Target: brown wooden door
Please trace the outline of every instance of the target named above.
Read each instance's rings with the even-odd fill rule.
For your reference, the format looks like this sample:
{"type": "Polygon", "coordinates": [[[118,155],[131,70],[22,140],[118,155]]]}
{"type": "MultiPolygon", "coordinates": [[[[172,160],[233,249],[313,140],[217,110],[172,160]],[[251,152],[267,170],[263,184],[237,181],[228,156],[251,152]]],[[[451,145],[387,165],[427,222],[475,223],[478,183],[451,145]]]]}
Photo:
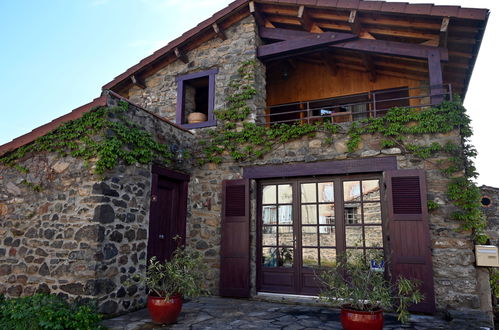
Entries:
{"type": "Polygon", "coordinates": [[[399,170],[385,172],[385,183],[387,187],[386,195],[388,207],[388,218],[391,276],[394,281],[400,276],[421,281],[421,290],[425,297],[422,303],[412,306],[409,310],[419,312],[434,313],[436,310],[435,306],[430,234],[428,220],[425,176],[423,170],[399,170]]]}
{"type": "Polygon", "coordinates": [[[149,220],[148,259],[154,256],[160,261],[169,260],[176,248],[185,243],[185,224],[188,176],[160,168],[154,167],[153,173],[150,216],[149,220]],[[173,238],[178,237],[178,239],[173,238]]]}

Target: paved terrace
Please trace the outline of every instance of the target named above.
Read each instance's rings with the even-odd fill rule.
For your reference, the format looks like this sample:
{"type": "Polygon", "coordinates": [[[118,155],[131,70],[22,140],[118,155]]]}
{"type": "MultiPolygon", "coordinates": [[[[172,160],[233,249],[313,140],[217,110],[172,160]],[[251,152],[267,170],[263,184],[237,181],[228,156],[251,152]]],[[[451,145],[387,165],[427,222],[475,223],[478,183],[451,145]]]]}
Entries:
{"type": "MultiPolygon", "coordinates": [[[[103,325],[111,330],[162,329],[282,329],[290,330],[307,329],[342,329],[339,318],[339,310],[321,306],[293,305],[280,303],[212,297],[204,297],[184,304],[181,314],[176,324],[162,326],[152,323],[145,308],[144,309],[115,318],[103,321],[103,325]]],[[[469,329],[458,324],[445,321],[437,317],[412,315],[409,324],[402,324],[396,320],[396,315],[385,313],[385,329],[469,329]]]]}

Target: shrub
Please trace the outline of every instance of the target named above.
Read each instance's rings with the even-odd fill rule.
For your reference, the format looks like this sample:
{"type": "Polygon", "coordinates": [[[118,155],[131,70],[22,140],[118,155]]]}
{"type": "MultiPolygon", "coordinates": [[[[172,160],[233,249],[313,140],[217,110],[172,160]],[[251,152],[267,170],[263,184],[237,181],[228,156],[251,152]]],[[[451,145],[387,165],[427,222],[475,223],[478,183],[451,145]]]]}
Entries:
{"type": "Polygon", "coordinates": [[[60,329],[77,329],[81,330],[92,329],[103,329],[99,324],[101,317],[95,310],[95,305],[89,304],[69,303],[57,296],[44,294],[37,294],[32,296],[20,298],[6,299],[0,296],[0,322],[1,328],[6,330],[45,329],[55,330],[60,329]]]}

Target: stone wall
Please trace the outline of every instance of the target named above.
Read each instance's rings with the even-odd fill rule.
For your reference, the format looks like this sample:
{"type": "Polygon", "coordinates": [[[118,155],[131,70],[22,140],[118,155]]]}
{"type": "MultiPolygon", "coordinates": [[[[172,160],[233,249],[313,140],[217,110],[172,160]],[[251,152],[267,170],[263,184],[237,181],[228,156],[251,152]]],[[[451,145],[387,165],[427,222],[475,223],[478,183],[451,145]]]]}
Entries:
{"type": "MultiPolygon", "coordinates": [[[[25,156],[19,163],[30,171],[25,175],[15,169],[0,165],[0,293],[12,297],[30,295],[36,292],[50,292],[72,298],[97,299],[102,313],[111,314],[144,306],[145,301],[145,287],[127,286],[123,283],[133,274],[145,271],[148,233],[149,207],[151,186],[151,165],[119,166],[102,176],[94,174],[94,162],[85,167],[82,160],[69,157],[62,158],[55,153],[39,153],[25,156]],[[40,185],[43,190],[37,193],[22,180],[40,185]]],[[[153,134],[159,141],[185,149],[191,144],[192,135],[169,124],[134,106],[130,106],[126,116],[153,134]]],[[[187,160],[182,163],[173,164],[170,168],[182,171],[191,166],[187,160]]],[[[119,100],[109,97],[109,105],[114,105],[119,100]]]]}
{"type": "Polygon", "coordinates": [[[490,239],[490,244],[495,245],[499,245],[499,188],[497,188],[486,186],[481,186],[480,188],[482,195],[482,210],[486,216],[488,224],[486,232],[490,239]],[[486,205],[486,201],[483,199],[485,196],[490,202],[490,204],[486,205]]]}

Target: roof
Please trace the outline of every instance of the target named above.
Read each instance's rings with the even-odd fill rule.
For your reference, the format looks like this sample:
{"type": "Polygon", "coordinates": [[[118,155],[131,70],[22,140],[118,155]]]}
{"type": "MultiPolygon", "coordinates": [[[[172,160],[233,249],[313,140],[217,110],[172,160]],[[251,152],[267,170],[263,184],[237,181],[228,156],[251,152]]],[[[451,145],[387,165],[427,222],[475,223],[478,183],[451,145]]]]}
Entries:
{"type": "Polygon", "coordinates": [[[191,133],[190,131],[152,112],[147,110],[114,92],[112,91],[104,91],[101,96],[86,104],[75,109],[69,113],[55,119],[50,122],[35,129],[30,132],[12,140],[12,141],[0,146],[0,156],[21,147],[34,141],[38,138],[43,136],[65,123],[82,117],[86,113],[97,107],[106,106],[108,105],[109,96],[117,98],[122,101],[124,101],[158,119],[183,131],[191,133]]]}
{"type": "MultiPolygon", "coordinates": [[[[261,12],[271,20],[277,16],[289,20],[290,18],[284,11],[293,10],[299,6],[304,6],[308,9],[317,10],[329,10],[346,11],[354,10],[371,14],[398,15],[408,20],[412,17],[424,16],[430,19],[448,17],[455,20],[481,21],[477,29],[478,33],[471,40],[471,49],[464,52],[458,51],[462,44],[456,45],[457,50],[450,55],[456,56],[456,63],[462,66],[468,69],[463,78],[460,75],[456,81],[460,86],[460,94],[464,97],[481,41],[489,13],[489,9],[463,8],[459,6],[445,6],[430,4],[414,4],[403,2],[371,1],[359,0],[258,0],[254,1],[246,0],[236,0],[223,9],[180,36],[127,70],[102,87],[105,89],[111,89],[118,92],[122,91],[132,83],[131,76],[147,76],[177,59],[175,49],[188,50],[194,48],[193,44],[200,38],[204,41],[217,36],[212,26],[215,22],[225,28],[236,22],[230,16],[238,15],[242,18],[250,14],[248,5],[251,1],[258,6],[271,8],[266,12],[261,12]],[[457,59],[460,55],[468,61],[464,65],[460,62],[462,58],[457,59]]],[[[449,76],[454,75],[455,67],[447,70],[449,76]]],[[[440,23],[437,23],[437,34],[440,27],[440,23]]],[[[461,34],[456,31],[457,37],[461,34]]],[[[345,24],[348,19],[347,14],[345,24]]]]}

